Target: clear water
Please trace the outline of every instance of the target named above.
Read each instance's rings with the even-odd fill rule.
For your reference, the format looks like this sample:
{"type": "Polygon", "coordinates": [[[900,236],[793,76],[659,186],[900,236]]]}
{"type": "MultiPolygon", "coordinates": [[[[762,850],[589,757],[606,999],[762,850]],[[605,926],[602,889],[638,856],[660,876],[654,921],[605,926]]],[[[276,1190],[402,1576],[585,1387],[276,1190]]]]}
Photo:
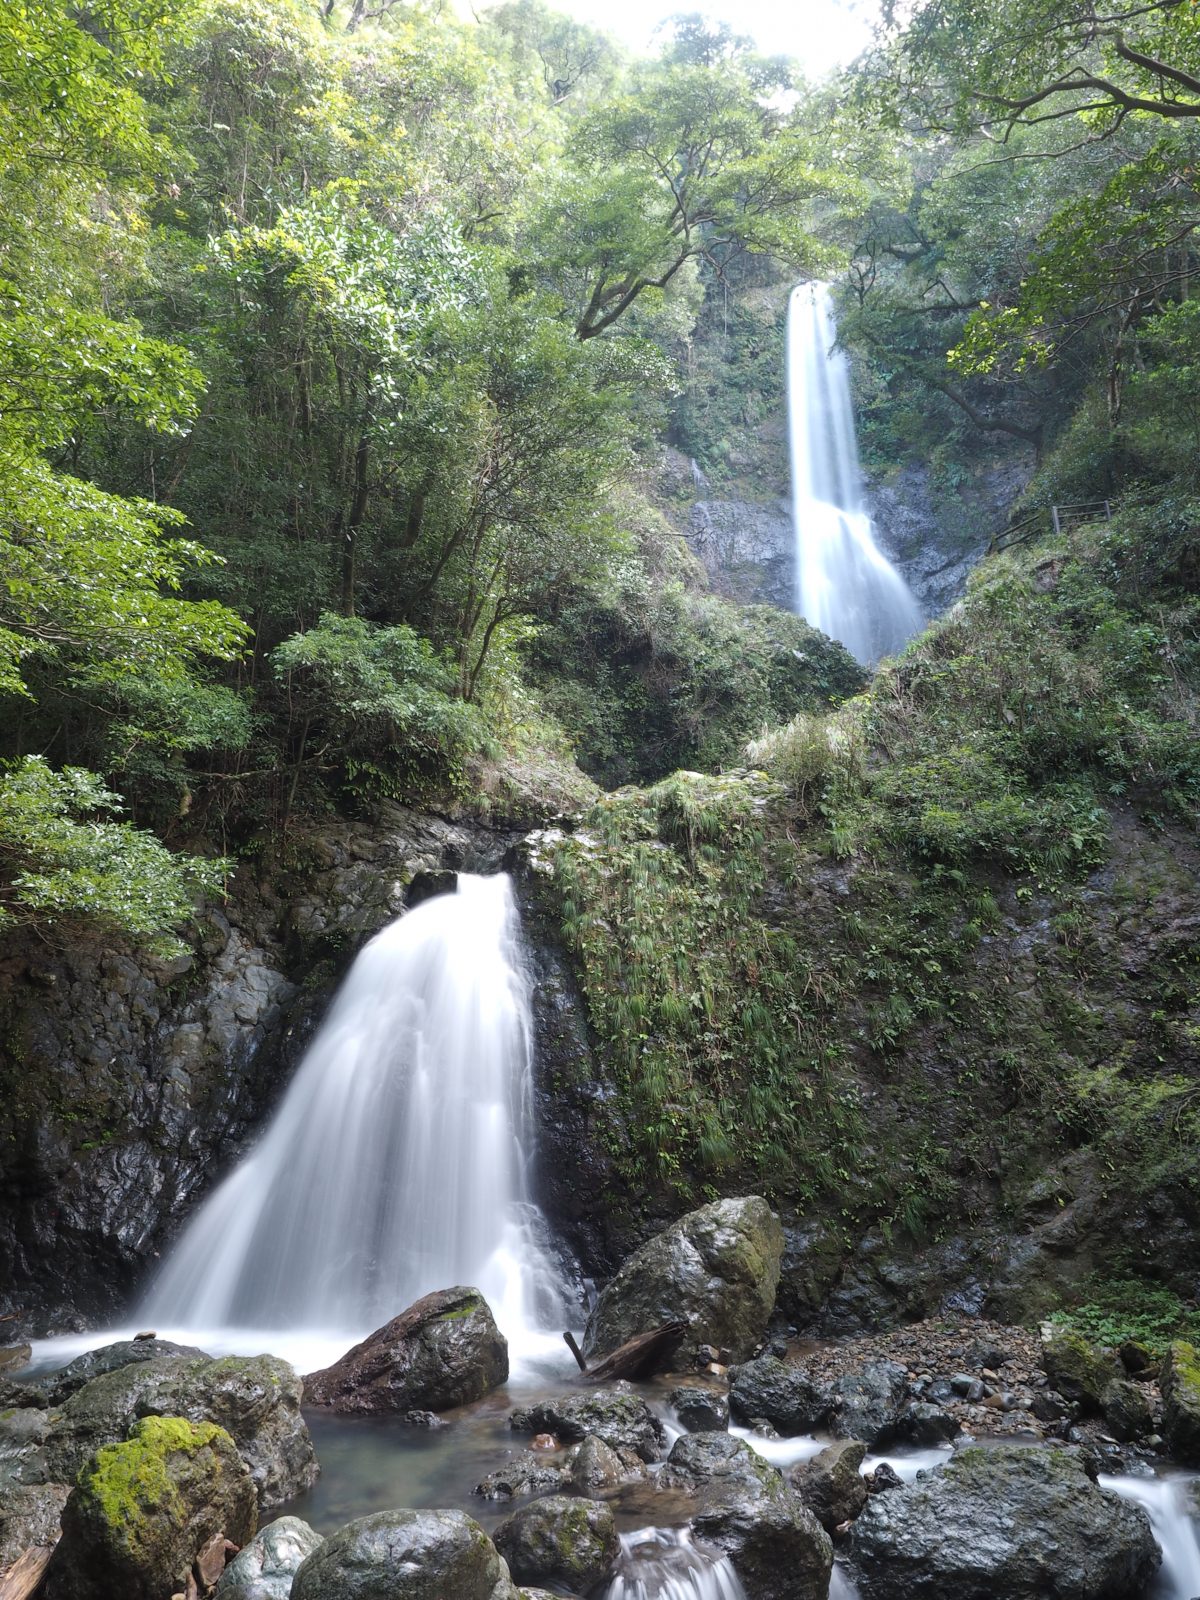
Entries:
{"type": "Polygon", "coordinates": [[[924,624],[918,604],[898,571],[877,547],[864,503],[846,357],[836,346],[836,326],[828,285],[812,284],[795,288],[788,303],[787,376],[793,512],[797,558],[797,609],[810,623],[841,642],[865,666],[897,651],[924,624]]]}
{"type": "Polygon", "coordinates": [[[361,951],[260,1143],[203,1204],[172,1251],[137,1315],[143,1326],[178,1330],[237,1331],[240,1345],[251,1332],[347,1346],[430,1291],[461,1283],[479,1287],[513,1344],[566,1324],[567,1300],[546,1245],[544,1221],[529,1199],[528,1171],[533,1129],[530,1003],[519,957],[517,916],[509,878],[462,875],[455,893],[431,898],[384,929],[361,951]]]}

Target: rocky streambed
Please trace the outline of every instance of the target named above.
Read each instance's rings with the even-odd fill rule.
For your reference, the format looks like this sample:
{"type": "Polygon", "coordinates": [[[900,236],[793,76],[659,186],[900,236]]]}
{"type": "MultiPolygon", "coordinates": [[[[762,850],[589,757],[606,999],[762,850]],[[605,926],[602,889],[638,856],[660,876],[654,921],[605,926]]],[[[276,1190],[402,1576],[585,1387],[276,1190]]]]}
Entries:
{"type": "Polygon", "coordinates": [[[554,1341],[510,1372],[509,1350],[481,1296],[461,1286],[428,1296],[331,1364],[303,1379],[276,1357],[217,1357],[151,1337],[115,1343],[50,1372],[22,1371],[0,1379],[0,1565],[41,1560],[33,1590],[56,1600],[217,1595],[223,1600],[507,1599],[589,1595],[597,1600],[901,1600],[1022,1600],[1053,1595],[1062,1600],[1191,1600],[1200,1592],[1193,1468],[1200,1466],[1200,1387],[1190,1346],[1174,1345],[1162,1361],[1136,1347],[1102,1351],[1061,1330],[1032,1331],[969,1319],[820,1344],[802,1344],[771,1320],[779,1226],[760,1200],[723,1201],[683,1218],[627,1262],[594,1307],[589,1333],[686,1306],[688,1329],[667,1369],[633,1383],[587,1384],[554,1341]]]}

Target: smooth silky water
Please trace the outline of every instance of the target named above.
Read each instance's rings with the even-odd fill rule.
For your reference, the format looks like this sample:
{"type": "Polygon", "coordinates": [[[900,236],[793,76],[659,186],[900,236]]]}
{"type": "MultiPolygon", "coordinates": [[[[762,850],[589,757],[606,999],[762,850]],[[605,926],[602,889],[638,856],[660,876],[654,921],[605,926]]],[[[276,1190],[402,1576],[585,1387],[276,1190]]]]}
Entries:
{"type": "Polygon", "coordinates": [[[919,606],[901,575],[877,546],[866,509],[851,401],[848,363],[836,343],[837,329],[828,285],[806,284],[793,289],[789,302],[787,332],[787,383],[793,514],[797,567],[796,609],[814,626],[842,642],[863,665],[871,665],[900,649],[924,624],[919,606]]]}

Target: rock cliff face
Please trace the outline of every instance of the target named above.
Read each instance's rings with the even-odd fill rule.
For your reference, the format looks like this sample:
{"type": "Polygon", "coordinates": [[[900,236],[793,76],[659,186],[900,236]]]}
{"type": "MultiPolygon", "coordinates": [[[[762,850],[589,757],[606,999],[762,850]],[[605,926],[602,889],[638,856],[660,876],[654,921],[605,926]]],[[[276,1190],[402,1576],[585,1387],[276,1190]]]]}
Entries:
{"type": "Polygon", "coordinates": [[[14,943],[0,955],[0,1315],[13,1316],[9,1331],[64,1330],[113,1317],[126,1309],[190,1207],[230,1165],[269,1112],[357,946],[413,900],[449,883],[454,869],[494,870],[514,835],[392,807],[373,824],[337,824],[296,839],[266,871],[238,873],[224,908],[206,907],[194,927],[194,953],[167,963],[84,936],[51,948],[14,943]]]}
{"type": "MultiPolygon", "coordinates": [[[[906,464],[888,475],[867,480],[867,503],[878,543],[903,574],[927,618],[942,614],[963,592],[967,579],[1028,478],[1028,465],[1022,458],[1002,456],[982,464],[973,478],[954,494],[935,495],[928,468],[918,463],[906,464]]],[[[764,501],[700,499],[689,507],[685,531],[690,546],[703,565],[714,590],[736,602],[772,604],[789,611],[795,607],[796,561],[790,502],[782,485],[780,497],[764,501]]]]}

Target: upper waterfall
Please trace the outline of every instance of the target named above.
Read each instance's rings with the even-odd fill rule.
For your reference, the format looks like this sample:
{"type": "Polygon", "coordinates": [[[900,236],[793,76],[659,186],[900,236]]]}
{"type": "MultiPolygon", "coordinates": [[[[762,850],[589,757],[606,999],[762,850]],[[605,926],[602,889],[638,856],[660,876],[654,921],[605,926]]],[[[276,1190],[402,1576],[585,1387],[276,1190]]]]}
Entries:
{"type": "Polygon", "coordinates": [[[788,305],[787,376],[793,513],[797,558],[797,609],[811,624],[842,642],[859,661],[868,666],[898,649],[923,625],[920,609],[900,574],[876,545],[864,502],[846,359],[836,344],[836,327],[828,285],[812,284],[794,288],[788,305]]]}
{"type": "Polygon", "coordinates": [[[528,1202],[526,1165],[532,1125],[531,1027],[528,996],[517,949],[517,916],[509,878],[460,875],[457,892],[432,898],[383,929],[359,954],[261,1142],[199,1208],[154,1283],[141,1315],[167,1326],[370,1330],[428,1291],[463,1282],[481,1289],[506,1333],[563,1320],[556,1278],[533,1235],[540,1218],[528,1202]]]}

